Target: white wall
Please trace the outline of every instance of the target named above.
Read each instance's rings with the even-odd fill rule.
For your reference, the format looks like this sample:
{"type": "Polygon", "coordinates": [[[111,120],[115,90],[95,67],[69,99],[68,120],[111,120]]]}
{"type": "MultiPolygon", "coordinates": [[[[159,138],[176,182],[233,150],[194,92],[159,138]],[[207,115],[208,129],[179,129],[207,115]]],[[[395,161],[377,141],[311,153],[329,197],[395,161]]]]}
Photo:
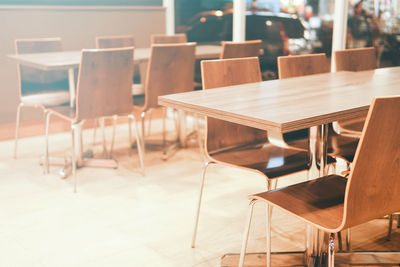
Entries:
{"type": "MultiPolygon", "coordinates": [[[[109,7],[70,7],[56,6],[52,7],[12,6],[0,6],[0,96],[0,123],[14,121],[18,99],[18,89],[16,63],[7,58],[6,54],[14,54],[14,39],[21,38],[62,37],[64,50],[79,50],[83,48],[93,48],[95,44],[95,37],[99,35],[114,35],[133,34],[136,39],[136,47],[148,47],[150,43],[150,34],[155,33],[165,33],[165,9],[161,7],[109,7]]],[[[23,112],[23,119],[39,118],[41,112],[23,112]]]]}

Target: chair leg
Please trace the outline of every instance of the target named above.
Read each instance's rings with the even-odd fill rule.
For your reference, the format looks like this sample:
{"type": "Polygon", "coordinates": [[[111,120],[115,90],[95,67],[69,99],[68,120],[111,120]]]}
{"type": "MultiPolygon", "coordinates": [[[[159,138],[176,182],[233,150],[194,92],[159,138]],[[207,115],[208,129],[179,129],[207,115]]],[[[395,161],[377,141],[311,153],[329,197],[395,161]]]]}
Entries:
{"type": "Polygon", "coordinates": [[[75,124],[71,124],[71,128],[72,146],[72,155],[71,159],[72,165],[72,174],[74,181],[74,193],[78,192],[77,191],[77,184],[76,167],[76,163],[75,146],[75,133],[76,135],[75,128],[76,130],[75,124]]]}
{"type": "Polygon", "coordinates": [[[14,159],[18,158],[17,157],[17,152],[18,142],[19,134],[20,116],[21,109],[24,105],[24,103],[20,102],[18,105],[17,109],[16,120],[15,138],[14,151],[14,159]]]}
{"type": "MultiPolygon", "coordinates": [[[[141,127],[142,135],[141,133],[142,138],[143,150],[143,155],[145,152],[145,119],[146,113],[147,112],[143,111],[140,116],[141,116],[141,127]]],[[[138,146],[140,145],[138,144],[137,144],[138,146]]]]}
{"type": "Polygon", "coordinates": [[[107,155],[108,153],[107,154],[106,140],[105,123],[105,118],[103,117],[101,118],[100,119],[100,126],[102,130],[103,146],[103,155],[107,155]]]}
{"type": "Polygon", "coordinates": [[[113,130],[111,144],[109,155],[111,159],[113,151],[115,141],[116,129],[116,128],[118,117],[119,116],[115,115],[113,117],[113,130]]]}
{"type": "Polygon", "coordinates": [[[137,124],[137,122],[134,116],[132,115],[130,115],[128,116],[129,120],[129,124],[130,132],[129,136],[130,140],[130,144],[132,143],[131,136],[131,122],[133,121],[135,125],[135,135],[137,146],[139,158],[140,166],[143,175],[145,175],[144,158],[143,151],[144,147],[144,143],[143,140],[140,139],[139,134],[139,128],[137,124]]]}
{"type": "Polygon", "coordinates": [[[246,221],[242,244],[239,262],[239,267],[243,267],[244,264],[247,247],[249,234],[251,223],[253,215],[254,205],[257,201],[258,200],[252,199],[249,204],[249,208],[248,215],[246,221]]]}
{"type": "Polygon", "coordinates": [[[163,107],[163,111],[162,132],[162,136],[163,148],[167,147],[166,146],[166,123],[167,111],[166,107],[163,107]]]}
{"type": "Polygon", "coordinates": [[[346,249],[348,252],[351,251],[351,228],[348,228],[346,231],[346,249]]]}
{"type": "Polygon", "coordinates": [[[98,123],[98,119],[96,118],[94,119],[93,132],[93,146],[95,145],[96,141],[96,134],[98,123]]]}
{"type": "Polygon", "coordinates": [[[148,124],[147,133],[147,134],[145,135],[150,136],[151,131],[152,115],[152,109],[150,109],[149,112],[148,124]]]}
{"type": "Polygon", "coordinates": [[[47,174],[49,173],[49,128],[50,118],[52,113],[46,111],[45,114],[45,149],[44,168],[44,173],[47,174]]]}
{"type": "Polygon", "coordinates": [[[335,235],[332,233],[331,233],[329,238],[328,255],[328,267],[334,267],[334,252],[335,254],[334,239],[335,235]]]}
{"type": "MultiPolygon", "coordinates": [[[[273,208],[271,205],[267,205],[267,209],[266,228],[266,243],[267,241],[266,247],[266,255],[267,267],[270,267],[271,265],[271,228],[272,222],[271,224],[272,216],[272,212],[273,208]]],[[[277,179],[273,180],[267,180],[267,190],[269,191],[272,189],[276,189],[277,187],[277,179]]]]}
{"type": "Polygon", "coordinates": [[[210,164],[214,164],[215,162],[210,161],[206,161],[203,167],[202,178],[200,186],[200,190],[197,208],[195,217],[195,221],[193,234],[191,247],[194,248],[195,246],[196,239],[198,227],[199,217],[201,205],[202,197],[204,186],[205,177],[208,166],[210,166],[210,164]]]}
{"type": "Polygon", "coordinates": [[[389,217],[388,233],[387,234],[387,241],[390,241],[391,240],[391,236],[393,221],[393,214],[390,214],[389,217]]]}

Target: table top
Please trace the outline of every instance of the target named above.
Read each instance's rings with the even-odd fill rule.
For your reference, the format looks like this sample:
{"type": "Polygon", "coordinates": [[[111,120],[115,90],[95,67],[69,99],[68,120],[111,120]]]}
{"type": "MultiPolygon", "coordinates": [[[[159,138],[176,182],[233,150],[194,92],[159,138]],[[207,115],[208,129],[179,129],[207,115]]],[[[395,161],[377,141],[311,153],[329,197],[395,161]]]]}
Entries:
{"type": "Polygon", "coordinates": [[[334,121],[359,117],[367,114],[370,103],[375,97],[384,96],[400,95],[400,67],[394,67],[358,72],[339,72],[314,75],[233,86],[224,87],[200,91],[169,95],[159,97],[159,104],[165,106],[188,111],[245,125],[261,129],[283,132],[288,132],[309,127],[328,123],[334,121]]]}
{"type": "MultiPolygon", "coordinates": [[[[28,66],[44,70],[63,70],[78,67],[80,63],[81,51],[64,51],[60,52],[42,53],[22,54],[18,54],[8,55],[8,57],[15,60],[19,63],[28,66]]],[[[196,48],[196,58],[218,58],[222,50],[222,46],[212,45],[198,45],[196,48]]],[[[150,54],[151,48],[137,48],[134,52],[134,59],[135,63],[139,63],[148,61],[150,54]]]]}

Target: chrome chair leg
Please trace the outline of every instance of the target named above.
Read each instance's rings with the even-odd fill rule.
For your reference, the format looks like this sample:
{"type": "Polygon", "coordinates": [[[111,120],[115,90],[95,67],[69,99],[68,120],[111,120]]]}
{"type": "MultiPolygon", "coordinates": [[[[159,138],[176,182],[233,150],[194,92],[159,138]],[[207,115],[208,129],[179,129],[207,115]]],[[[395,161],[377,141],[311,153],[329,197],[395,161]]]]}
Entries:
{"type": "Polygon", "coordinates": [[[149,136],[151,132],[152,115],[152,113],[153,109],[150,109],[148,113],[149,113],[148,123],[147,134],[145,135],[149,136]]]}
{"type": "Polygon", "coordinates": [[[75,132],[76,126],[75,124],[71,124],[71,128],[72,146],[71,160],[72,162],[72,174],[74,181],[74,193],[78,192],[77,191],[77,184],[76,167],[76,163],[75,146],[75,132]]]}
{"type": "Polygon", "coordinates": [[[195,217],[194,232],[193,230],[192,242],[191,247],[194,248],[195,246],[196,239],[198,227],[200,210],[201,206],[202,197],[204,186],[205,177],[207,169],[210,165],[211,164],[215,164],[215,162],[211,161],[206,161],[203,167],[202,178],[200,186],[200,190],[198,202],[197,209],[195,217]]]}
{"type": "Polygon", "coordinates": [[[335,255],[334,238],[335,236],[332,232],[329,237],[328,255],[328,267],[334,267],[334,253],[335,255]]]}
{"type": "Polygon", "coordinates": [[[18,105],[17,109],[16,120],[15,138],[14,151],[14,159],[18,158],[17,157],[17,152],[18,142],[19,134],[20,116],[21,109],[24,105],[24,103],[20,102],[18,105]]]}
{"type": "Polygon", "coordinates": [[[107,155],[108,154],[106,144],[106,140],[105,123],[105,118],[103,117],[101,118],[100,119],[100,126],[102,130],[103,151],[103,155],[107,155]]]}
{"type": "Polygon", "coordinates": [[[243,267],[243,266],[245,259],[246,252],[248,241],[249,234],[252,218],[253,216],[254,204],[258,201],[254,199],[250,201],[249,205],[249,209],[246,221],[242,244],[239,262],[239,267],[243,267]]]}
{"type": "MultiPolygon", "coordinates": [[[[145,152],[145,119],[146,113],[147,112],[143,111],[140,116],[141,116],[141,129],[142,135],[141,133],[143,144],[143,155],[145,152]]],[[[140,144],[138,143],[137,145],[139,146],[140,144]]]]}
{"type": "Polygon", "coordinates": [[[96,134],[98,123],[98,119],[96,119],[98,118],[94,119],[93,132],[93,146],[95,145],[96,141],[96,134]]]}
{"type": "Polygon", "coordinates": [[[165,149],[166,145],[166,122],[167,112],[167,108],[165,107],[163,107],[162,129],[162,138],[163,146],[165,149]]]}
{"type": "Polygon", "coordinates": [[[111,144],[109,155],[110,159],[112,156],[115,140],[116,130],[116,128],[118,117],[119,116],[115,115],[113,117],[113,130],[111,144]]]}
{"type": "Polygon", "coordinates": [[[130,144],[132,144],[131,129],[131,122],[133,121],[135,125],[135,135],[137,146],[139,159],[140,165],[141,170],[143,175],[145,175],[144,159],[143,150],[144,149],[143,140],[141,140],[138,131],[139,133],[139,128],[136,120],[134,116],[133,115],[129,115],[128,117],[129,121],[130,135],[129,133],[130,144]]]}
{"type": "Polygon", "coordinates": [[[45,148],[44,167],[44,173],[47,174],[49,173],[49,128],[50,118],[52,113],[46,111],[45,114],[45,148]]]}

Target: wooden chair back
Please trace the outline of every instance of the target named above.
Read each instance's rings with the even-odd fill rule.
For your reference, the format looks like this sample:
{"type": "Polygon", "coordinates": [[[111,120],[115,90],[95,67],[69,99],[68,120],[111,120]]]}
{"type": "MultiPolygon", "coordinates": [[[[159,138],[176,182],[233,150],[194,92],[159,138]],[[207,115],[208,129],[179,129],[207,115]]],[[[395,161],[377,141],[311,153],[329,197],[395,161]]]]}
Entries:
{"type": "Polygon", "coordinates": [[[260,55],[260,51],[262,42],[261,40],[250,40],[252,41],[238,42],[222,42],[222,50],[220,58],[223,59],[234,58],[253,57],[257,57],[260,55]]]}
{"type": "MultiPolygon", "coordinates": [[[[258,82],[262,81],[258,58],[253,57],[251,58],[225,59],[219,60],[209,60],[201,62],[203,89],[204,90],[220,87],[258,82]]],[[[267,142],[266,131],[218,119],[207,117],[206,120],[206,152],[209,154],[215,151],[231,148],[247,144],[267,142]]],[[[228,95],[220,97],[230,97],[228,95]]]]}
{"type": "Polygon", "coordinates": [[[335,59],[336,71],[356,71],[371,70],[377,68],[377,55],[375,47],[367,47],[365,48],[360,48],[341,50],[335,51],[335,59]]]}
{"type": "MultiPolygon", "coordinates": [[[[69,86],[68,79],[68,73],[64,70],[59,70],[45,71],[18,64],[19,95],[21,96],[25,94],[43,92],[49,90],[68,90],[69,86]]],[[[38,53],[53,52],[57,52],[62,51],[62,47],[61,38],[39,38],[37,39],[19,39],[15,40],[15,46],[16,54],[38,53]]]]}
{"type": "Polygon", "coordinates": [[[330,72],[330,65],[326,57],[325,53],[321,53],[319,54],[300,55],[290,56],[284,56],[278,57],[278,69],[279,79],[289,78],[322,73],[330,72]]]}
{"type": "Polygon", "coordinates": [[[76,104],[77,110],[75,119],[79,120],[123,114],[128,114],[132,108],[132,100],[131,91],[133,72],[133,47],[128,48],[94,49],[82,50],[82,54],[77,87],[77,97],[76,104]]]}
{"type": "Polygon", "coordinates": [[[130,47],[134,47],[135,45],[135,40],[133,35],[123,35],[119,36],[100,36],[96,37],[96,48],[104,49],[105,48],[113,48],[130,47]]]}
{"type": "Polygon", "coordinates": [[[155,34],[151,35],[151,44],[161,44],[180,43],[186,43],[187,41],[187,37],[185,33],[181,33],[181,34],[168,35],[164,34],[155,34]]]}
{"type": "Polygon", "coordinates": [[[400,155],[400,96],[394,97],[384,97],[375,99],[372,103],[367,117],[366,122],[355,156],[353,170],[352,168],[346,189],[344,207],[344,224],[346,228],[389,214],[391,214],[400,210],[400,155]]]}
{"type": "Polygon", "coordinates": [[[158,96],[168,94],[185,92],[193,90],[194,69],[195,59],[195,53],[196,43],[185,43],[181,44],[152,44],[145,85],[145,109],[158,107],[158,96]]]}

